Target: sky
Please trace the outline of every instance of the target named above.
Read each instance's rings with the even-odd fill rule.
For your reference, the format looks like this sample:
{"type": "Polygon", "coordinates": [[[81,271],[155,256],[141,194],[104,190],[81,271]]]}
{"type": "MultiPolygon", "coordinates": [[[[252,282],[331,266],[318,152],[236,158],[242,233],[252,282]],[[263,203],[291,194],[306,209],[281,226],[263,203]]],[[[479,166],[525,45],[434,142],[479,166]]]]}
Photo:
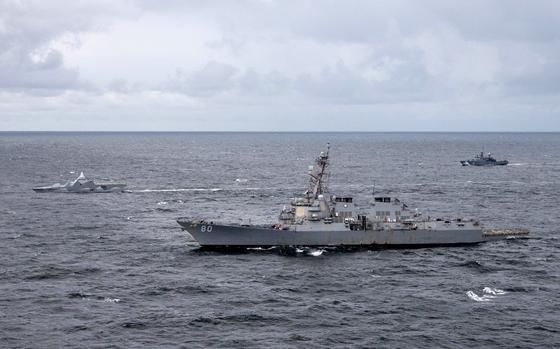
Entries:
{"type": "Polygon", "coordinates": [[[443,0],[349,0],[345,1],[321,0],[158,1],[154,0],[0,0],[0,131],[456,131],[513,131],[560,131],[560,1],[480,0],[459,1],[443,0]]]}

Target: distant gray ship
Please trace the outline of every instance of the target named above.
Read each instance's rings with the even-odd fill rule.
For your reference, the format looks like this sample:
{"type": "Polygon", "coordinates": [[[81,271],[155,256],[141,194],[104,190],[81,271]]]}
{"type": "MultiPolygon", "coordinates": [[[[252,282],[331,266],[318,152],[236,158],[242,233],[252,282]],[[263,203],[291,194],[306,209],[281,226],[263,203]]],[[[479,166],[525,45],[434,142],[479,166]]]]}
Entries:
{"type": "Polygon", "coordinates": [[[86,178],[86,177],[82,171],[77,179],[70,181],[63,184],[57,183],[50,186],[46,186],[33,188],[34,192],[70,192],[74,193],[97,192],[116,192],[125,190],[127,185],[125,181],[116,181],[107,179],[103,180],[95,180],[86,178]]]}
{"type": "Polygon", "coordinates": [[[492,157],[491,153],[487,153],[486,157],[482,151],[481,153],[476,155],[474,159],[468,160],[460,161],[463,166],[488,166],[507,165],[509,162],[506,160],[496,160],[496,159],[492,157]]]}
{"type": "Polygon", "coordinates": [[[329,163],[329,145],[327,151],[321,153],[309,170],[310,181],[308,190],[300,197],[293,199],[289,207],[284,207],[280,214],[278,223],[273,225],[254,225],[224,224],[206,220],[181,217],[177,221],[181,227],[193,236],[203,248],[218,248],[306,246],[324,247],[329,246],[380,246],[391,247],[456,245],[473,244],[512,237],[528,236],[528,231],[520,229],[500,230],[483,230],[478,221],[459,218],[455,219],[435,219],[423,216],[419,210],[411,210],[397,198],[382,196],[374,197],[371,210],[363,211],[356,208],[352,197],[328,195],[329,163]]]}

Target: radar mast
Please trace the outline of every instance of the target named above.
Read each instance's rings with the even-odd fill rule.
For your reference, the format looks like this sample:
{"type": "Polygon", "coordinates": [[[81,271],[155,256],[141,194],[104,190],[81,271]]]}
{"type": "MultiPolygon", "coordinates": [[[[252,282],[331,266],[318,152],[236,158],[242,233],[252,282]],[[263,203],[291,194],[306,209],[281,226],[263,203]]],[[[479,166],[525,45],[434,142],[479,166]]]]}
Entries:
{"type": "Polygon", "coordinates": [[[327,147],[326,152],[321,152],[319,156],[315,161],[315,165],[310,166],[308,173],[310,177],[309,189],[305,193],[305,198],[308,200],[313,200],[318,198],[318,196],[328,192],[328,180],[330,175],[329,168],[329,159],[330,143],[327,143],[327,147]]]}

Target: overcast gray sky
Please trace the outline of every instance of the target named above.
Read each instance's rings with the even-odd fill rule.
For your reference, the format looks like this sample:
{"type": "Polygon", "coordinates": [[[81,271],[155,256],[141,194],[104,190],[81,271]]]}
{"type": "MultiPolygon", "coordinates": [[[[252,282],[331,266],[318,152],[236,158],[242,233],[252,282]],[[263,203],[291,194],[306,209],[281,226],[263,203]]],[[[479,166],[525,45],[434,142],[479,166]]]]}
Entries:
{"type": "Polygon", "coordinates": [[[434,0],[342,1],[269,0],[223,1],[78,0],[30,1],[0,0],[0,130],[108,130],[245,131],[560,131],[560,1],[472,0],[466,1],[434,0]]]}

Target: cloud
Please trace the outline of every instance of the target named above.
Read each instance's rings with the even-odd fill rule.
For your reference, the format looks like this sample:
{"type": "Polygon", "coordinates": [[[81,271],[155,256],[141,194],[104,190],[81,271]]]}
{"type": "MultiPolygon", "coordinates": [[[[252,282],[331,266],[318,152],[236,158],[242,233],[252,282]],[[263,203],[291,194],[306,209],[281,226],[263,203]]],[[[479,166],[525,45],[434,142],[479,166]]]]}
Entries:
{"type": "Polygon", "coordinates": [[[234,84],[234,78],[237,72],[236,68],[228,64],[211,61],[201,68],[188,75],[179,69],[175,73],[174,77],[166,84],[166,89],[175,92],[182,92],[194,97],[209,97],[231,89],[234,84]]]}
{"type": "Polygon", "coordinates": [[[33,93],[54,93],[69,89],[78,89],[85,88],[89,85],[79,78],[78,68],[69,68],[64,65],[64,57],[61,51],[51,46],[53,41],[67,35],[73,35],[92,30],[100,30],[107,27],[113,18],[123,14],[128,11],[122,2],[98,1],[94,2],[80,1],[57,1],[53,3],[36,0],[32,1],[7,0],[0,2],[0,88],[33,93]]]}
{"type": "MultiPolygon", "coordinates": [[[[549,1],[477,0],[461,3],[438,0],[415,1],[405,0],[383,1],[354,0],[343,3],[336,1],[171,1],[131,0],[71,1],[7,0],[0,3],[0,128],[17,128],[16,115],[29,119],[24,125],[33,125],[33,119],[51,114],[73,120],[80,119],[80,105],[92,115],[122,115],[112,125],[176,128],[182,125],[198,125],[193,120],[206,120],[199,125],[258,127],[265,129],[284,127],[287,119],[299,127],[312,127],[314,118],[322,114],[343,121],[355,115],[354,123],[377,129],[382,117],[395,117],[412,130],[431,125],[437,128],[445,122],[460,129],[469,125],[466,119],[488,120],[487,125],[523,128],[537,112],[545,129],[560,129],[560,121],[554,118],[560,96],[560,20],[560,3],[549,1]],[[503,122],[504,114],[510,115],[512,122],[503,122]],[[230,121],[233,115],[247,123],[230,121]],[[22,102],[16,109],[10,99],[22,102]]],[[[341,122],[323,123],[336,128],[341,122]]]]}

